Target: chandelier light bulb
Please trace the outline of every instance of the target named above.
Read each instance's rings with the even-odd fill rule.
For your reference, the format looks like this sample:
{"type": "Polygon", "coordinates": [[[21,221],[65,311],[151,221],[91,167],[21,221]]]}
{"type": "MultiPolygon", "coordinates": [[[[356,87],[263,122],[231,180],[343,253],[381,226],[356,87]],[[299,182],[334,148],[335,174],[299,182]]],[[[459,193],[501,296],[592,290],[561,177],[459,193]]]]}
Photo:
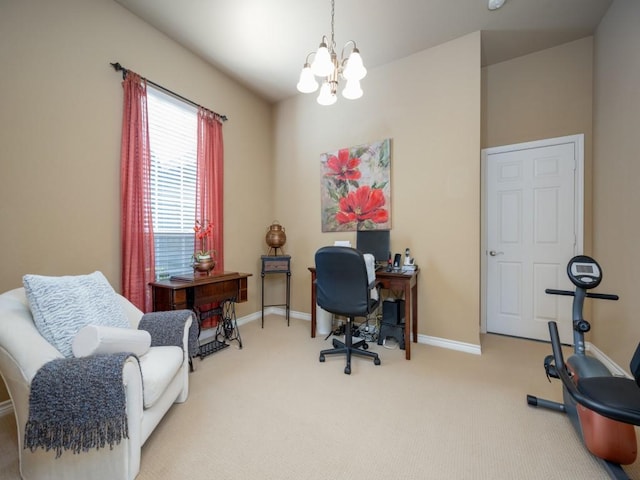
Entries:
{"type": "Polygon", "coordinates": [[[354,48],[353,52],[352,52],[347,61],[343,74],[344,78],[348,80],[360,80],[366,76],[367,72],[366,68],[364,67],[363,62],[358,49],[354,48]]]}
{"type": "Polygon", "coordinates": [[[331,56],[327,47],[326,43],[323,41],[320,45],[315,55],[314,60],[311,65],[311,69],[316,76],[325,77],[329,76],[334,70],[334,66],[331,60],[331,56]]]}
{"type": "Polygon", "coordinates": [[[359,80],[348,79],[345,87],[342,91],[343,98],[350,99],[357,99],[363,96],[363,91],[361,88],[359,80]]]}
{"type": "Polygon", "coordinates": [[[327,106],[332,105],[336,102],[337,98],[336,94],[332,90],[331,86],[328,82],[324,82],[320,88],[320,92],[318,96],[317,101],[320,105],[327,106]]]}
{"type": "Polygon", "coordinates": [[[488,0],[488,9],[491,10],[496,10],[500,8],[504,5],[505,1],[506,0],[488,0]]]}
{"type": "Polygon", "coordinates": [[[306,93],[310,93],[314,92],[318,89],[319,85],[317,82],[309,64],[306,62],[300,74],[299,83],[298,81],[297,88],[299,92],[306,93]]]}

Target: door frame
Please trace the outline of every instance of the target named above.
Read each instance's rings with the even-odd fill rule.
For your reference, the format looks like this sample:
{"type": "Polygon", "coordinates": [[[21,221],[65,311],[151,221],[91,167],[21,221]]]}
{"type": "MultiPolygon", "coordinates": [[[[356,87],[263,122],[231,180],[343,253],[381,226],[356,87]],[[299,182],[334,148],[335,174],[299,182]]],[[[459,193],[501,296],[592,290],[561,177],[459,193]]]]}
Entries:
{"type": "Polygon", "coordinates": [[[584,243],[584,133],[575,135],[565,136],[487,148],[481,150],[481,243],[480,248],[481,270],[480,284],[481,288],[480,301],[480,333],[487,333],[487,254],[488,250],[487,241],[487,184],[486,180],[487,174],[487,156],[492,154],[551,146],[561,144],[574,143],[574,165],[575,169],[574,182],[574,202],[575,209],[574,213],[575,251],[576,255],[583,253],[584,243]]]}

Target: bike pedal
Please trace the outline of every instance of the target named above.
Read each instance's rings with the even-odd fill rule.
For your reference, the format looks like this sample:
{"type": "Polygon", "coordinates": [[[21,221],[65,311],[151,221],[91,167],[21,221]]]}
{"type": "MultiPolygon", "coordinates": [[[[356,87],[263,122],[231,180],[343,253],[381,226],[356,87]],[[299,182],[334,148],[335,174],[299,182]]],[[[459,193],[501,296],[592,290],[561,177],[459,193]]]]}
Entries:
{"type": "Polygon", "coordinates": [[[553,355],[549,355],[545,357],[544,362],[544,367],[547,378],[550,383],[551,381],[551,377],[558,379],[559,377],[558,373],[557,372],[556,367],[554,364],[554,357],[553,355]]]}

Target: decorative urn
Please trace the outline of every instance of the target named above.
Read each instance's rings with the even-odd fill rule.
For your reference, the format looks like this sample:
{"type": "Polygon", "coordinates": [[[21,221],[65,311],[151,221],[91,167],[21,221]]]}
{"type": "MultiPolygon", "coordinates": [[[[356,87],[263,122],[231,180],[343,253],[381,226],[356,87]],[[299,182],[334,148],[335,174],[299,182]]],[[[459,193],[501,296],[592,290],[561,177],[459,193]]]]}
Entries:
{"type": "Polygon", "coordinates": [[[274,221],[267,231],[265,240],[267,244],[271,249],[275,249],[277,253],[277,249],[282,247],[286,242],[286,236],[285,229],[276,221],[274,221]]]}
{"type": "Polygon", "coordinates": [[[196,256],[193,265],[194,271],[205,273],[209,275],[211,271],[215,268],[216,262],[210,255],[203,255],[199,256],[196,256]]]}

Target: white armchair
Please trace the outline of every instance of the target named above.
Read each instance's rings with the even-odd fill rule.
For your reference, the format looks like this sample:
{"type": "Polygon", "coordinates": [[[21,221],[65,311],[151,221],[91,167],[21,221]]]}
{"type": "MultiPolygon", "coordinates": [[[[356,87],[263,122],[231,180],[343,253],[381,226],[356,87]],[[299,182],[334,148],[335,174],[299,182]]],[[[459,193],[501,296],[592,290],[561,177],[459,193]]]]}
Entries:
{"type": "MultiPolygon", "coordinates": [[[[135,357],[129,357],[124,364],[122,377],[125,388],[128,438],[123,438],[119,444],[76,454],[65,450],[58,459],[55,451],[39,448],[34,451],[24,447],[25,429],[29,415],[29,399],[31,383],[39,369],[51,360],[64,357],[61,353],[40,334],[36,327],[23,287],[0,294],[0,373],[6,384],[13,405],[18,431],[18,441],[21,477],[26,480],[57,480],[65,478],[82,479],[129,480],[135,478],[139,471],[142,446],[173,403],[181,403],[187,399],[189,384],[189,366],[188,335],[191,319],[187,320],[184,331],[182,348],[177,346],[152,346],[147,353],[139,357],[139,367],[135,357]]],[[[144,314],[123,297],[118,295],[120,301],[132,328],[136,328],[144,314]]]]}

